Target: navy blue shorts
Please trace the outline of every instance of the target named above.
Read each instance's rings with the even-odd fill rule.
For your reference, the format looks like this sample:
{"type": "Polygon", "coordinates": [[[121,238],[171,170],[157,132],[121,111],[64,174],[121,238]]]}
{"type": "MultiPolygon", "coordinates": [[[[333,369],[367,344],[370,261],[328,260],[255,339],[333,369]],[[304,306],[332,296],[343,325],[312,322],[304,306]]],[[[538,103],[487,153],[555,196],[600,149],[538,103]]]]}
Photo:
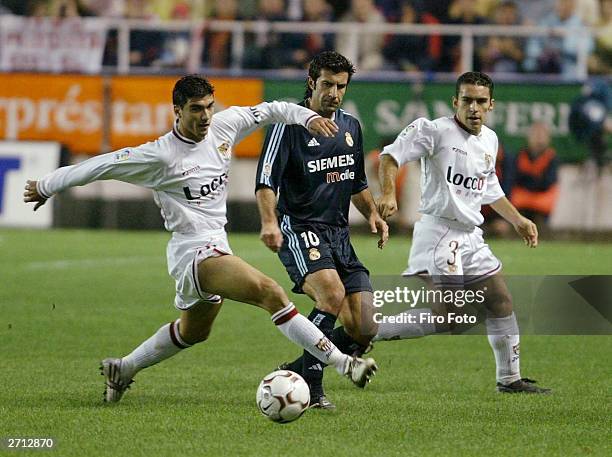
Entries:
{"type": "Polygon", "coordinates": [[[292,290],[296,293],[303,293],[302,286],[307,275],[323,269],[332,269],[336,270],[345,288],[346,294],[373,290],[369,277],[369,272],[359,260],[350,242],[349,231],[348,227],[340,227],[317,223],[308,223],[292,220],[289,216],[281,215],[280,225],[283,236],[283,244],[278,255],[295,285],[292,290]]]}

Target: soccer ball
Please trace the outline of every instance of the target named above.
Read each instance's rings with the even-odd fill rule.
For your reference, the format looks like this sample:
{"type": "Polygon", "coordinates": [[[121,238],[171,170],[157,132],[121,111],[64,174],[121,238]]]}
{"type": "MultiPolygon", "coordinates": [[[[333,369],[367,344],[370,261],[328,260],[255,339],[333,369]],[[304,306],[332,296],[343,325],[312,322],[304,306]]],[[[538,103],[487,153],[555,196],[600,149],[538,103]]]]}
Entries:
{"type": "Polygon", "coordinates": [[[300,375],[294,372],[286,370],[279,370],[271,373],[264,377],[258,388],[256,396],[257,405],[261,413],[273,421],[281,423],[291,422],[299,418],[309,405],[310,397],[310,393],[308,385],[300,375]]]}

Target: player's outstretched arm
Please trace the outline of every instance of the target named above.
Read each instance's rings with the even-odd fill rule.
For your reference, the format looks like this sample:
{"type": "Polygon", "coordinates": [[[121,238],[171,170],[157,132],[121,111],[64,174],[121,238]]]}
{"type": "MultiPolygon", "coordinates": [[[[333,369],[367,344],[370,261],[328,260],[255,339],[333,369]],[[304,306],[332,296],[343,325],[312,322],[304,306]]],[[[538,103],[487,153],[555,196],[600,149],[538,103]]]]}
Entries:
{"type": "Polygon", "coordinates": [[[279,227],[278,220],[276,214],[276,196],[274,192],[271,188],[263,187],[256,191],[256,196],[261,222],[260,238],[267,247],[274,252],[278,252],[282,245],[283,241],[283,237],[279,227]]]}
{"type": "Polygon", "coordinates": [[[379,213],[370,191],[366,188],[360,192],[353,195],[351,199],[355,206],[368,221],[371,231],[371,233],[376,234],[378,233],[380,237],[378,243],[379,249],[382,249],[388,240],[389,237],[388,226],[379,213]]]}
{"type": "Polygon", "coordinates": [[[399,167],[395,159],[389,155],[381,155],[379,169],[379,178],[381,185],[382,195],[378,202],[378,211],[383,219],[386,219],[396,213],[398,209],[396,195],[396,180],[399,167]]]}
{"type": "Polygon", "coordinates": [[[499,214],[510,223],[511,223],[517,232],[523,239],[526,245],[532,248],[538,247],[538,231],[535,223],[521,215],[517,209],[511,203],[506,197],[502,197],[489,205],[499,214]]]}
{"type": "Polygon", "coordinates": [[[37,181],[33,180],[28,180],[25,186],[24,198],[24,202],[28,203],[30,202],[34,202],[36,203],[33,209],[35,211],[40,207],[46,203],[47,199],[40,194],[37,189],[37,181]]]}

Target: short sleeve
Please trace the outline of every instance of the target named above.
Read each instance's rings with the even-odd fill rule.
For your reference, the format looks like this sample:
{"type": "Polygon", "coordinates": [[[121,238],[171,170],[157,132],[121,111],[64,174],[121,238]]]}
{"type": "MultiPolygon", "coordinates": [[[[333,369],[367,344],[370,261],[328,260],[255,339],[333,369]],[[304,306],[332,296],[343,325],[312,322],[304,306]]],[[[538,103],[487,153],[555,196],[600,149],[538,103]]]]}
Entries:
{"type": "Polygon", "coordinates": [[[406,127],[398,136],[392,144],[385,147],[380,155],[389,155],[395,159],[399,166],[405,164],[406,162],[418,160],[423,157],[433,154],[435,142],[436,130],[436,124],[424,118],[419,118],[406,127]]]}

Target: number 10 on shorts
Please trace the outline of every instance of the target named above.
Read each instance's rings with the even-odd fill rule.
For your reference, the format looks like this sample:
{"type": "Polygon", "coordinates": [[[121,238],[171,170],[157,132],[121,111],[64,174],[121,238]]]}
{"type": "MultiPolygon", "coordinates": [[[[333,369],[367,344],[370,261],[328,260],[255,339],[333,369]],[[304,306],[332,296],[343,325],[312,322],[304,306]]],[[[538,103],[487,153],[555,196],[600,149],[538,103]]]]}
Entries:
{"type": "Polygon", "coordinates": [[[306,231],[308,232],[302,232],[300,235],[304,241],[305,247],[308,248],[320,245],[320,241],[316,233],[315,233],[311,231],[306,231]]]}

